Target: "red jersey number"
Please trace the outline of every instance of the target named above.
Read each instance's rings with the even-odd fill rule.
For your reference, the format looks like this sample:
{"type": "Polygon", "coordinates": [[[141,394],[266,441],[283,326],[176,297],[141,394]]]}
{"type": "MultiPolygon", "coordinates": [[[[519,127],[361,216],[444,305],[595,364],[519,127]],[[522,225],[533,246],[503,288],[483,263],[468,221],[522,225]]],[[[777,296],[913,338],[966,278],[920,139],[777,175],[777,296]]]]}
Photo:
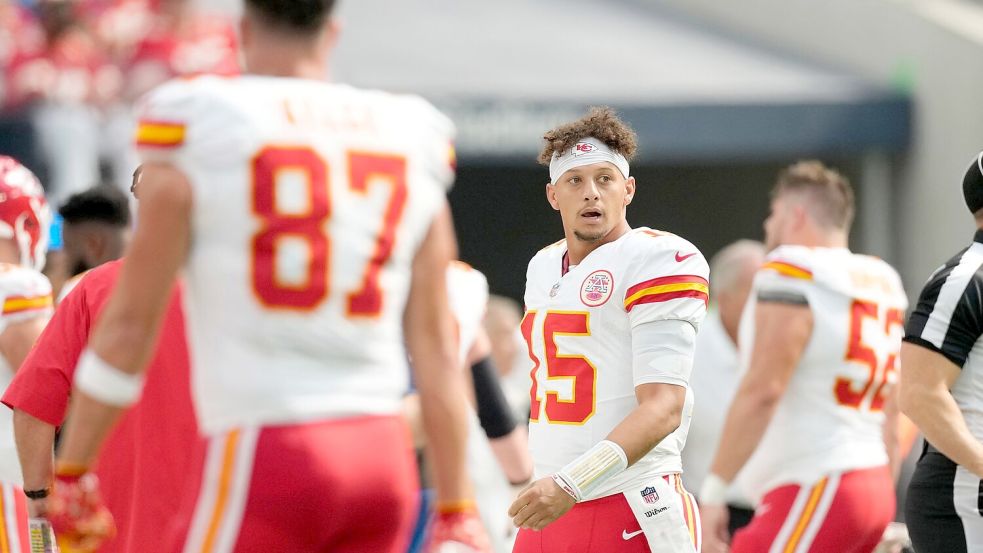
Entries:
{"type": "Polygon", "coordinates": [[[883,312],[875,302],[855,300],[851,307],[851,315],[850,332],[846,360],[865,365],[869,371],[869,376],[863,384],[846,377],[837,377],[834,387],[834,393],[839,404],[857,409],[861,408],[865,398],[872,394],[869,406],[870,411],[881,411],[886,399],[885,392],[891,373],[895,371],[897,358],[899,354],[900,344],[893,348],[888,355],[882,370],[878,372],[879,364],[875,350],[864,342],[864,321],[871,320],[877,324],[877,328],[882,328],[884,336],[891,336],[894,327],[903,328],[904,314],[900,309],[888,309],[883,312]]]}
{"type": "Polygon", "coordinates": [[[556,336],[590,336],[589,313],[583,312],[549,311],[545,313],[543,323],[543,337],[547,381],[557,381],[568,380],[572,399],[561,399],[560,392],[549,390],[545,391],[545,401],[539,396],[537,376],[541,361],[534,355],[532,326],[537,312],[531,310],[523,320],[521,326],[522,333],[527,343],[528,352],[534,366],[530,374],[532,382],[530,394],[531,404],[530,418],[534,421],[539,420],[540,410],[544,412],[548,423],[581,425],[595,413],[597,369],[586,356],[562,353],[556,343],[556,336]]]}
{"type": "MultiPolygon", "coordinates": [[[[319,307],[330,291],[330,261],[331,243],[325,227],[332,213],[328,163],[312,148],[270,146],[259,151],[252,161],[253,212],[263,223],[252,242],[252,288],[264,307],[309,310],[319,307]],[[287,281],[278,271],[278,255],[289,241],[301,245],[305,253],[306,269],[303,280],[287,281]],[[301,177],[305,187],[305,209],[288,212],[277,199],[278,188],[287,174],[301,177]]],[[[349,172],[349,189],[365,195],[370,191],[370,184],[385,182],[390,188],[374,251],[367,261],[359,289],[347,293],[347,312],[350,316],[373,317],[382,313],[383,294],[379,284],[379,273],[391,256],[406,200],[406,163],[404,157],[351,151],[347,157],[349,172]]]]}

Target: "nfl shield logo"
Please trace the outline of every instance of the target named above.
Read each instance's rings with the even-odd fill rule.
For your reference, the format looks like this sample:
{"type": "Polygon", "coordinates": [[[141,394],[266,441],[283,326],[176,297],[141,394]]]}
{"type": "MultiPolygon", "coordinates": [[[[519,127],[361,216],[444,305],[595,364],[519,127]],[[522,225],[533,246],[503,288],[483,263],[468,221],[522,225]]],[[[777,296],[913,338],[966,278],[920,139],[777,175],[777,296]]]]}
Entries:
{"type": "Polygon", "coordinates": [[[646,504],[653,504],[658,501],[659,497],[655,488],[653,487],[645,487],[641,492],[642,497],[646,504]]]}

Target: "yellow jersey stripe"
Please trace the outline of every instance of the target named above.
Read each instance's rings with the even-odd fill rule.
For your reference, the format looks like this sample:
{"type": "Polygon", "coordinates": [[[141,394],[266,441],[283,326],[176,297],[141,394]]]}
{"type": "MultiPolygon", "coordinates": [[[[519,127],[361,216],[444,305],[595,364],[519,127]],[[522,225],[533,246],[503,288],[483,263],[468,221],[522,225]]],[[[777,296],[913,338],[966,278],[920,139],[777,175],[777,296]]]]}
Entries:
{"type": "Polygon", "coordinates": [[[626,299],[624,303],[626,308],[643,297],[661,294],[666,294],[681,291],[695,291],[709,294],[709,289],[707,285],[695,282],[688,282],[686,283],[677,283],[660,285],[642,289],[626,299]]]}
{"type": "Polygon", "coordinates": [[[173,123],[153,122],[141,122],[138,127],[136,133],[136,141],[138,145],[159,146],[176,146],[182,144],[185,138],[185,125],[173,123]]]}

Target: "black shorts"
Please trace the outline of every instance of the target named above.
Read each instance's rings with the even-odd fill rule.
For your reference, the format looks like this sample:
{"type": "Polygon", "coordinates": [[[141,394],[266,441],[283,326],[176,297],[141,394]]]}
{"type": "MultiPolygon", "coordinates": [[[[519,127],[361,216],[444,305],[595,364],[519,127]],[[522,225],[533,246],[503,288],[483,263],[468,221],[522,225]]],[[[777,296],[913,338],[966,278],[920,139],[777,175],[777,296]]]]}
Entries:
{"type": "Polygon", "coordinates": [[[983,482],[975,475],[964,469],[930,446],[926,446],[913,474],[908,490],[905,507],[905,521],[916,553],[960,553],[983,552],[983,482]]]}

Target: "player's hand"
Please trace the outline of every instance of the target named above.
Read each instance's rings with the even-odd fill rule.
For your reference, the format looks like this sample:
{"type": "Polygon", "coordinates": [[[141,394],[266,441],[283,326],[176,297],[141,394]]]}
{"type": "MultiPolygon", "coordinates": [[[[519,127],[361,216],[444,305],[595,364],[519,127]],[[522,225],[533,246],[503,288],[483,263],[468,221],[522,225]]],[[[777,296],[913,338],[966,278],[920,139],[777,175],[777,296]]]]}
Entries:
{"type": "Polygon", "coordinates": [[[700,505],[700,514],[703,538],[702,545],[702,551],[705,553],[726,553],[729,549],[729,540],[730,538],[728,530],[729,518],[729,512],[726,505],[700,505]]]}
{"type": "Polygon", "coordinates": [[[901,553],[906,547],[910,549],[911,545],[910,538],[905,524],[901,523],[893,522],[887,526],[880,542],[873,553],[901,553]]]}
{"type": "Polygon", "coordinates": [[[52,493],[48,499],[46,518],[50,521],[59,545],[62,549],[80,552],[96,551],[103,542],[115,536],[116,530],[112,516],[104,504],[98,490],[98,481],[94,474],[88,473],[81,476],[57,476],[52,493]]]}
{"type": "Polygon", "coordinates": [[[508,511],[514,525],[518,528],[525,528],[535,530],[541,530],[567,512],[575,505],[576,501],[572,496],[557,485],[552,477],[546,477],[535,481],[519,494],[508,511]]]}
{"type": "Polygon", "coordinates": [[[431,525],[429,542],[425,553],[491,553],[491,545],[481,521],[472,503],[468,508],[455,510],[451,512],[440,512],[439,505],[431,525]]]}

